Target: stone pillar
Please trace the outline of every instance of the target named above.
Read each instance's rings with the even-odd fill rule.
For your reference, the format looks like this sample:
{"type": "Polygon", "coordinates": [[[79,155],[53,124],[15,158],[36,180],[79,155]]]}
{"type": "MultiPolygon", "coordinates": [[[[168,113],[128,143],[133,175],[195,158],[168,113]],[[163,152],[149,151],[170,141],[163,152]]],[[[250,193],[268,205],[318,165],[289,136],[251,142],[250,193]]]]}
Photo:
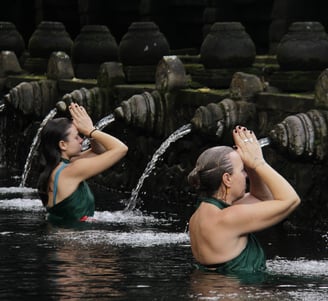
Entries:
{"type": "Polygon", "coordinates": [[[280,66],[284,70],[321,70],[328,67],[328,36],[322,24],[318,22],[293,22],[289,28],[287,34],[283,36],[277,48],[277,60],[280,66]]]}
{"type": "Polygon", "coordinates": [[[116,40],[111,33],[107,26],[103,25],[85,25],[74,41],[71,53],[73,63],[75,70],[76,77],[81,78],[96,78],[100,66],[103,62],[118,61],[118,46],[116,40]]]}
{"type": "Polygon", "coordinates": [[[164,35],[159,30],[158,26],[152,22],[135,22],[130,25],[128,32],[123,37],[119,45],[119,58],[123,65],[126,76],[127,82],[133,83],[140,82],[154,82],[156,68],[158,63],[162,57],[169,54],[170,50],[169,45],[164,35]]]}
{"type": "Polygon", "coordinates": [[[17,31],[16,27],[13,23],[9,22],[0,22],[0,51],[13,51],[16,55],[18,59],[22,54],[25,49],[25,43],[21,34],[17,31]]]}
{"type": "Polygon", "coordinates": [[[29,56],[25,62],[24,68],[31,73],[42,74],[46,72],[49,58],[52,52],[59,51],[64,52],[68,54],[71,53],[71,49],[73,42],[68,33],[66,32],[65,27],[61,22],[54,22],[44,21],[39,24],[37,28],[34,32],[29,40],[28,46],[29,56]]]}

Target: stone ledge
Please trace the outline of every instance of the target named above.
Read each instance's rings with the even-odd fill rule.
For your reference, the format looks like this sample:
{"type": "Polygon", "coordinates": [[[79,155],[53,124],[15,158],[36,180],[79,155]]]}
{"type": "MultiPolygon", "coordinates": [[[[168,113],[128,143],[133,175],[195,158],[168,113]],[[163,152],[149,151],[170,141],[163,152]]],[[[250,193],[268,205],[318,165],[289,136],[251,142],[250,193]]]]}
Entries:
{"type": "Polygon", "coordinates": [[[262,92],[257,95],[256,100],[257,108],[265,110],[267,109],[272,110],[278,110],[290,113],[304,112],[314,108],[315,107],[314,100],[314,94],[299,94],[289,93],[291,94],[276,93],[262,92]]]}

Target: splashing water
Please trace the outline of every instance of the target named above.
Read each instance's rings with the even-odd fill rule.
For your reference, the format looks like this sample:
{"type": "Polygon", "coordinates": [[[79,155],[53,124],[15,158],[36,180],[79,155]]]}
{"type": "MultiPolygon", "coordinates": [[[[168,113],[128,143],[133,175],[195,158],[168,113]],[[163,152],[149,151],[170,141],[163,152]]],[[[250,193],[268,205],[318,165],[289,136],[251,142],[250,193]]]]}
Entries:
{"type": "Polygon", "coordinates": [[[49,120],[53,119],[54,117],[57,113],[57,108],[53,108],[48,114],[41,123],[39,128],[36,134],[30,147],[30,150],[25,164],[21,182],[19,186],[21,187],[25,187],[27,177],[29,173],[31,168],[32,160],[36,150],[38,147],[40,143],[40,135],[42,130],[49,120]]]}
{"type": "Polygon", "coordinates": [[[0,112],[4,111],[5,107],[5,104],[1,104],[0,107],[0,112]]]}
{"type": "Polygon", "coordinates": [[[191,124],[186,124],[181,127],[169,136],[161,145],[156,151],[153,156],[151,160],[147,165],[142,175],[139,180],[137,185],[132,191],[128,204],[125,209],[126,210],[132,210],[135,208],[136,204],[137,197],[145,179],[149,176],[155,165],[160,156],[164,153],[171,143],[176,141],[191,132],[191,124]]]}
{"type": "Polygon", "coordinates": [[[266,137],[264,138],[262,138],[258,139],[258,141],[261,147],[263,147],[267,146],[271,144],[271,142],[270,138],[266,137]]]}
{"type": "MultiPolygon", "coordinates": [[[[100,120],[95,124],[95,128],[101,130],[111,123],[115,121],[115,118],[113,114],[109,114],[100,120]]],[[[89,148],[90,144],[90,140],[87,138],[86,137],[83,141],[82,146],[82,150],[85,150],[89,148]]]]}

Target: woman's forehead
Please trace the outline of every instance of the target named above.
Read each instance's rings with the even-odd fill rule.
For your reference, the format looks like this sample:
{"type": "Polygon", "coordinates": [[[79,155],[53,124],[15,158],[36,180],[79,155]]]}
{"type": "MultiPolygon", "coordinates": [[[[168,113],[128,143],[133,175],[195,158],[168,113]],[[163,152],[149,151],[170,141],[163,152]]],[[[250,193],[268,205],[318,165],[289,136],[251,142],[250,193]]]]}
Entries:
{"type": "Polygon", "coordinates": [[[73,124],[72,124],[69,129],[69,133],[73,134],[77,134],[78,132],[78,131],[75,125],[73,124]]]}
{"type": "Polygon", "coordinates": [[[238,165],[243,164],[242,160],[238,152],[236,151],[232,151],[234,152],[229,153],[231,161],[233,165],[238,165]]]}

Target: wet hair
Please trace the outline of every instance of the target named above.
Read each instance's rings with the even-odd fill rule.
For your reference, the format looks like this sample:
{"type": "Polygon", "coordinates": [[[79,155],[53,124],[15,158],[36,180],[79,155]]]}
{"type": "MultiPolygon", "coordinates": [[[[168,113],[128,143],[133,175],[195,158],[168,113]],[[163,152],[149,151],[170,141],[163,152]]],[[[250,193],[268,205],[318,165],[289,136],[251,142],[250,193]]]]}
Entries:
{"type": "Polygon", "coordinates": [[[53,170],[59,163],[61,159],[61,151],[58,143],[62,140],[67,141],[67,137],[69,134],[69,130],[72,124],[72,120],[64,117],[60,117],[49,121],[41,131],[40,149],[41,155],[41,166],[42,170],[39,177],[38,186],[38,192],[44,206],[48,205],[48,185],[50,176],[53,170]]]}
{"type": "Polygon", "coordinates": [[[213,147],[206,150],[198,157],[195,168],[190,172],[188,176],[188,180],[189,184],[195,188],[200,196],[210,197],[214,195],[218,190],[222,182],[222,177],[224,173],[233,174],[233,166],[229,154],[234,151],[233,148],[226,146],[216,146],[218,147],[213,147]]]}

